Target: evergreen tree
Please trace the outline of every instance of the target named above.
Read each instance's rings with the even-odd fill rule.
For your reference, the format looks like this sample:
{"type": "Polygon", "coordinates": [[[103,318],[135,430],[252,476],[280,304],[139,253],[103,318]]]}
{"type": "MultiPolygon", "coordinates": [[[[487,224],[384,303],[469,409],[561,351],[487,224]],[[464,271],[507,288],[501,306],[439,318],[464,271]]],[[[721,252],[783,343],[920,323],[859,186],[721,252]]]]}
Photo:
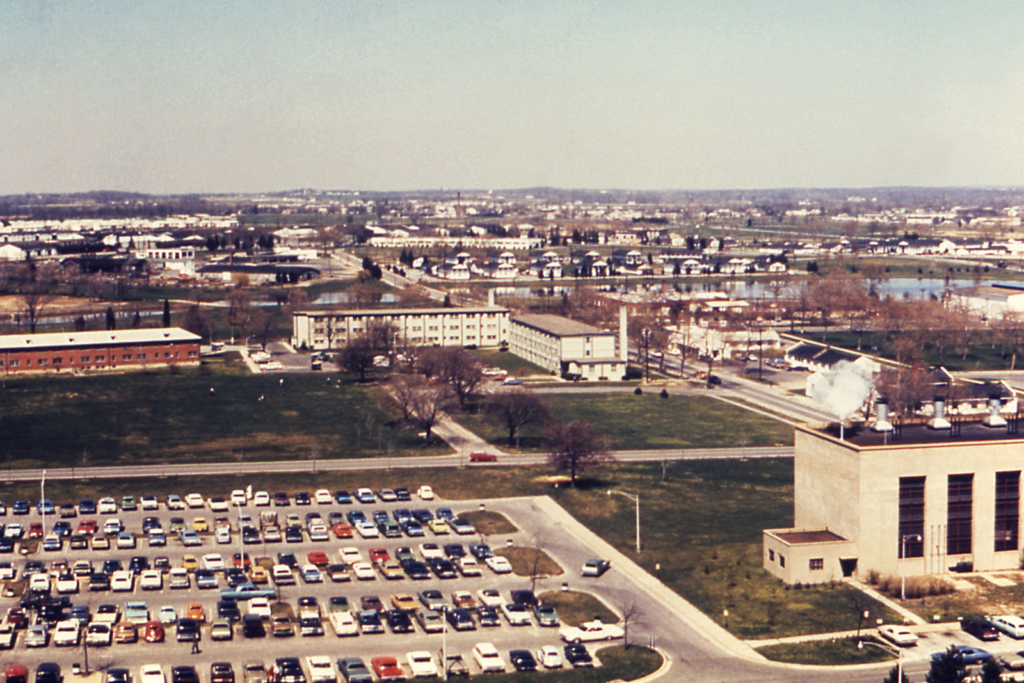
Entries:
{"type": "Polygon", "coordinates": [[[962,656],[950,647],[938,657],[933,658],[926,679],[926,683],[963,683],[967,675],[962,656]]]}
{"type": "Polygon", "coordinates": [[[165,328],[171,327],[171,315],[169,303],[169,299],[165,299],[164,304],[163,314],[162,321],[162,326],[165,328]]]}

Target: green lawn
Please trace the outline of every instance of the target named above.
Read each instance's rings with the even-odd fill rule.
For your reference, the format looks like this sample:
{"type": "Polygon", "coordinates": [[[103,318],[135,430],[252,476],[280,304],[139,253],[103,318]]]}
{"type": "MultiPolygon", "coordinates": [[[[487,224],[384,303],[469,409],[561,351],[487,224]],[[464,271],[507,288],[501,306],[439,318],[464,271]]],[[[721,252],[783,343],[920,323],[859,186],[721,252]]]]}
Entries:
{"type": "Polygon", "coordinates": [[[517,376],[538,374],[543,375],[551,374],[542,368],[528,361],[522,359],[508,351],[502,351],[491,349],[477,349],[470,352],[485,365],[499,368],[507,371],[510,376],[517,376]]]}
{"type": "Polygon", "coordinates": [[[379,405],[379,389],[365,386],[320,374],[287,375],[282,382],[277,375],[250,375],[240,362],[228,359],[194,369],[73,377],[9,378],[0,396],[0,430],[5,436],[0,456],[0,466],[22,467],[142,464],[236,460],[305,459],[351,457],[378,455],[392,442],[396,456],[447,451],[443,444],[424,449],[414,433],[395,428],[379,405]]]}
{"type": "Polygon", "coordinates": [[[551,671],[474,675],[472,681],[482,683],[607,683],[619,680],[625,681],[636,680],[656,671],[661,666],[662,660],[661,654],[643,647],[635,646],[625,649],[619,645],[603,647],[597,651],[597,659],[601,662],[601,667],[576,669],[565,669],[551,671]]]}
{"type": "MultiPolygon", "coordinates": [[[[784,423],[707,397],[671,396],[665,400],[652,390],[639,396],[631,393],[598,394],[578,393],[543,395],[544,400],[550,404],[553,421],[587,420],[611,439],[612,449],[670,449],[683,448],[792,445],[792,428],[784,423]]],[[[454,414],[455,419],[488,441],[502,447],[507,446],[507,428],[481,411],[474,413],[454,414]]],[[[543,447],[543,427],[532,426],[522,431],[520,448],[535,450],[543,447]]]]}
{"type": "Polygon", "coordinates": [[[772,660],[798,664],[833,665],[865,664],[893,660],[897,659],[890,652],[891,645],[887,645],[883,648],[874,638],[846,638],[837,640],[829,640],[767,646],[759,649],[760,653],[772,660]],[[857,647],[860,641],[877,644],[857,647]]]}

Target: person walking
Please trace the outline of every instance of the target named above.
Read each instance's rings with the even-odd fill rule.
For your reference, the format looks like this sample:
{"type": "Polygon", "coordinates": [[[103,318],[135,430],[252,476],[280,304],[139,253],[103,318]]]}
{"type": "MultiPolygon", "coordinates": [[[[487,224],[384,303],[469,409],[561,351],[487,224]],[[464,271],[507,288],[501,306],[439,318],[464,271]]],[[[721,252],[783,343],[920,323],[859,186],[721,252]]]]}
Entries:
{"type": "Polygon", "coordinates": [[[201,652],[199,645],[198,637],[196,640],[192,641],[192,645],[191,654],[200,654],[201,652]]]}

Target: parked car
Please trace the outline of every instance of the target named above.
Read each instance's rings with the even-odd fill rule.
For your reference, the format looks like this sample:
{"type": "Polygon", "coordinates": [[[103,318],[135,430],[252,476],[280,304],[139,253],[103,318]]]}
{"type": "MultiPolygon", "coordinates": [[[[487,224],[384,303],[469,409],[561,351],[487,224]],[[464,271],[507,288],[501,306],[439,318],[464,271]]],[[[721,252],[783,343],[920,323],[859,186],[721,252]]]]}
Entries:
{"type": "Polygon", "coordinates": [[[587,561],[583,566],[581,570],[582,576],[591,577],[598,577],[607,572],[611,565],[610,560],[595,558],[587,561]]]}
{"type": "MultiPolygon", "coordinates": [[[[961,624],[962,630],[970,634],[983,641],[993,641],[999,639],[999,631],[986,619],[962,619],[961,624]]],[[[913,644],[916,644],[916,639],[913,644]]]]}
{"type": "Polygon", "coordinates": [[[562,639],[570,643],[579,643],[614,639],[623,637],[624,633],[623,629],[615,625],[605,624],[599,620],[582,623],[579,627],[563,627],[559,632],[562,639]]]}

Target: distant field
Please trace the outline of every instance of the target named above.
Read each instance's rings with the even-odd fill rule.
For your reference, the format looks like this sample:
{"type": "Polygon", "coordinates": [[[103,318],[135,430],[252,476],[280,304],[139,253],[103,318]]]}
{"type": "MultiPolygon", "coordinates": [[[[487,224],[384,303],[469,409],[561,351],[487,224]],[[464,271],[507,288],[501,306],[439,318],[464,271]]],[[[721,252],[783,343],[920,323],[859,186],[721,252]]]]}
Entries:
{"type": "Polygon", "coordinates": [[[378,389],[332,378],[318,374],[275,376],[250,375],[238,359],[177,372],[159,371],[79,377],[9,378],[0,396],[0,430],[5,435],[0,451],[0,466],[23,467],[100,465],[291,459],[333,458],[377,455],[392,441],[396,455],[403,456],[445,449],[443,445],[424,450],[415,434],[389,426],[388,417],[378,406],[378,389]]]}
{"type": "MultiPolygon", "coordinates": [[[[791,445],[793,432],[790,426],[764,416],[707,397],[672,396],[663,400],[653,389],[640,396],[631,393],[599,394],[577,393],[546,395],[542,398],[550,404],[554,421],[587,420],[611,439],[613,450],[718,447],[791,445]]],[[[501,447],[507,446],[507,432],[501,424],[484,414],[457,414],[453,417],[486,440],[501,447]]],[[[534,426],[525,429],[520,440],[520,448],[534,450],[542,447],[543,428],[534,426]]]]}

